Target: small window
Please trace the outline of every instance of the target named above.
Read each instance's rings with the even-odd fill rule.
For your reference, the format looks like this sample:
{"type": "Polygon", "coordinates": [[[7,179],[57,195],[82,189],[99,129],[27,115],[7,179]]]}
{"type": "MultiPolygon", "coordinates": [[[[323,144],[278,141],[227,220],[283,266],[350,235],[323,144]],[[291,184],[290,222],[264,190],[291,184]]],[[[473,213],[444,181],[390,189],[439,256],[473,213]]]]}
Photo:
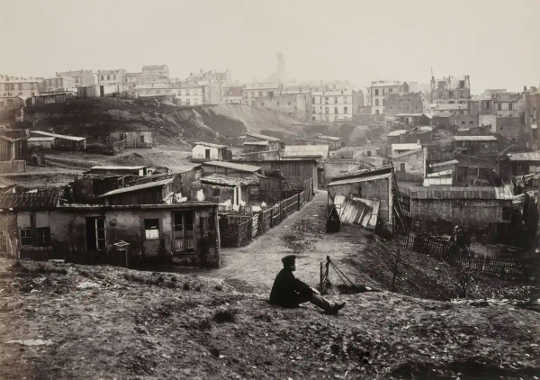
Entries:
{"type": "Polygon", "coordinates": [[[145,236],[146,240],[154,240],[159,239],[159,219],[144,219],[145,236]]]}
{"type": "Polygon", "coordinates": [[[22,245],[32,245],[33,241],[32,236],[32,229],[30,228],[26,229],[21,230],[21,239],[22,245]]]}

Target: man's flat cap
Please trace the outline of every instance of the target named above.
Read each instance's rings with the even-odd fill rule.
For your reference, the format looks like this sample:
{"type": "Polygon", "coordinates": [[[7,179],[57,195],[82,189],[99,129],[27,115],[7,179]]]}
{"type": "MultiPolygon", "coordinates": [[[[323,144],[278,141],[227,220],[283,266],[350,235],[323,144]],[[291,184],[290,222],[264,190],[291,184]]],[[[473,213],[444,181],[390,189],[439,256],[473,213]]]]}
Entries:
{"type": "Polygon", "coordinates": [[[288,266],[293,265],[295,264],[296,256],[294,255],[290,255],[283,257],[281,261],[282,261],[283,265],[288,266]]]}

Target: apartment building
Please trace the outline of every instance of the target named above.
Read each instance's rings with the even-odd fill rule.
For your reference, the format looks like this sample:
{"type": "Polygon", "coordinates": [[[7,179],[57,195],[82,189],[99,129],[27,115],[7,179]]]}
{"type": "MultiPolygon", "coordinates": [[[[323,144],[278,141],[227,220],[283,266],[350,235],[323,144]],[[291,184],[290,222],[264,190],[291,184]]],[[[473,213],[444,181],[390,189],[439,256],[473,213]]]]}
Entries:
{"type": "Polygon", "coordinates": [[[312,111],[311,120],[314,121],[330,122],[352,120],[353,108],[353,91],[350,89],[335,89],[327,90],[324,89],[312,92],[311,107],[312,111]]]}
{"type": "Polygon", "coordinates": [[[406,82],[392,81],[373,81],[368,88],[368,104],[371,108],[371,114],[375,114],[377,115],[385,113],[385,104],[386,98],[390,95],[396,94],[401,95],[406,94],[410,91],[406,82]]]}
{"type": "Polygon", "coordinates": [[[0,74],[0,97],[13,97],[17,96],[25,99],[38,94],[39,92],[39,86],[43,78],[25,78],[6,75],[0,74]]]}

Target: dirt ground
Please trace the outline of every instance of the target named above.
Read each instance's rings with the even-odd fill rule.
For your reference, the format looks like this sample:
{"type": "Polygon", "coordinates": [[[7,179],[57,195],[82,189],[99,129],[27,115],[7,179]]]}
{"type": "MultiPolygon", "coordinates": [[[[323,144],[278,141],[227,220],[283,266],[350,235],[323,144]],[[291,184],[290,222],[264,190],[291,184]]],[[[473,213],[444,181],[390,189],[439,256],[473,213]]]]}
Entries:
{"type": "Polygon", "coordinates": [[[423,378],[448,379],[534,379],[540,372],[540,313],[506,304],[478,303],[453,303],[418,299],[384,291],[341,296],[348,304],[339,316],[324,315],[309,305],[294,310],[268,306],[265,295],[238,291],[222,281],[193,275],[130,270],[123,268],[28,262],[19,264],[3,259],[0,263],[0,379],[70,379],[74,378],[135,379],[284,379],[423,378]]]}
{"type": "Polygon", "coordinates": [[[326,235],[324,221],[327,194],[319,191],[313,201],[246,247],[223,250],[223,266],[218,270],[202,271],[176,268],[166,271],[137,270],[108,266],[89,266],[0,259],[0,379],[277,379],[538,379],[540,375],[540,315],[519,300],[497,299],[438,301],[418,297],[453,299],[455,273],[449,268],[414,253],[405,253],[406,262],[396,281],[398,293],[388,292],[392,277],[390,252],[397,248],[393,243],[356,228],[345,228],[337,234],[326,235]],[[337,295],[335,289],[340,282],[335,272],[331,276],[334,286],[328,300],[348,303],[338,316],[325,315],[309,304],[296,309],[283,309],[267,304],[268,291],[281,264],[280,257],[292,253],[299,255],[297,276],[316,287],[319,276],[319,262],[329,255],[352,281],[375,287],[379,291],[337,295]]]}
{"type": "MultiPolygon", "coordinates": [[[[294,254],[298,256],[296,276],[314,287],[319,285],[320,265],[328,255],[346,277],[356,284],[373,288],[391,290],[412,296],[442,300],[447,300],[461,296],[460,273],[454,268],[423,254],[401,249],[395,241],[385,240],[374,234],[355,226],[342,226],[340,233],[326,234],[325,220],[327,200],[327,192],[318,191],[312,201],[298,211],[291,215],[280,224],[245,247],[222,249],[222,265],[220,269],[203,272],[207,276],[223,279],[240,290],[268,292],[277,273],[282,268],[281,259],[284,255],[294,254]],[[399,249],[401,261],[396,272],[394,258],[399,249]]],[[[468,297],[477,298],[501,298],[508,297],[526,299],[533,287],[516,282],[504,281],[478,275],[468,290],[468,297]]],[[[349,284],[348,280],[342,277],[331,267],[330,272],[330,280],[334,286],[330,293],[337,293],[336,288],[349,284]]]]}

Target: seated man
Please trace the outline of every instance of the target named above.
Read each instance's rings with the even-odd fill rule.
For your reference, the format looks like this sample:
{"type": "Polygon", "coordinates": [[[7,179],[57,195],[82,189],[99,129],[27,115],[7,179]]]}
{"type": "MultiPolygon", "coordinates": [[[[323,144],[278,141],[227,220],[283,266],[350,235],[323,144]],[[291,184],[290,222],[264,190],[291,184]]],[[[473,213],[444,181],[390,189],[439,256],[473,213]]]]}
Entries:
{"type": "Polygon", "coordinates": [[[345,303],[332,304],[320,295],[319,292],[312,288],[310,286],[294,277],[293,272],[296,268],[295,263],[296,256],[290,255],[282,258],[283,268],[277,275],[272,288],[270,296],[270,303],[276,305],[293,308],[299,306],[299,304],[304,303],[308,301],[322,308],[326,312],[330,314],[335,314],[344,307],[345,303]]]}

